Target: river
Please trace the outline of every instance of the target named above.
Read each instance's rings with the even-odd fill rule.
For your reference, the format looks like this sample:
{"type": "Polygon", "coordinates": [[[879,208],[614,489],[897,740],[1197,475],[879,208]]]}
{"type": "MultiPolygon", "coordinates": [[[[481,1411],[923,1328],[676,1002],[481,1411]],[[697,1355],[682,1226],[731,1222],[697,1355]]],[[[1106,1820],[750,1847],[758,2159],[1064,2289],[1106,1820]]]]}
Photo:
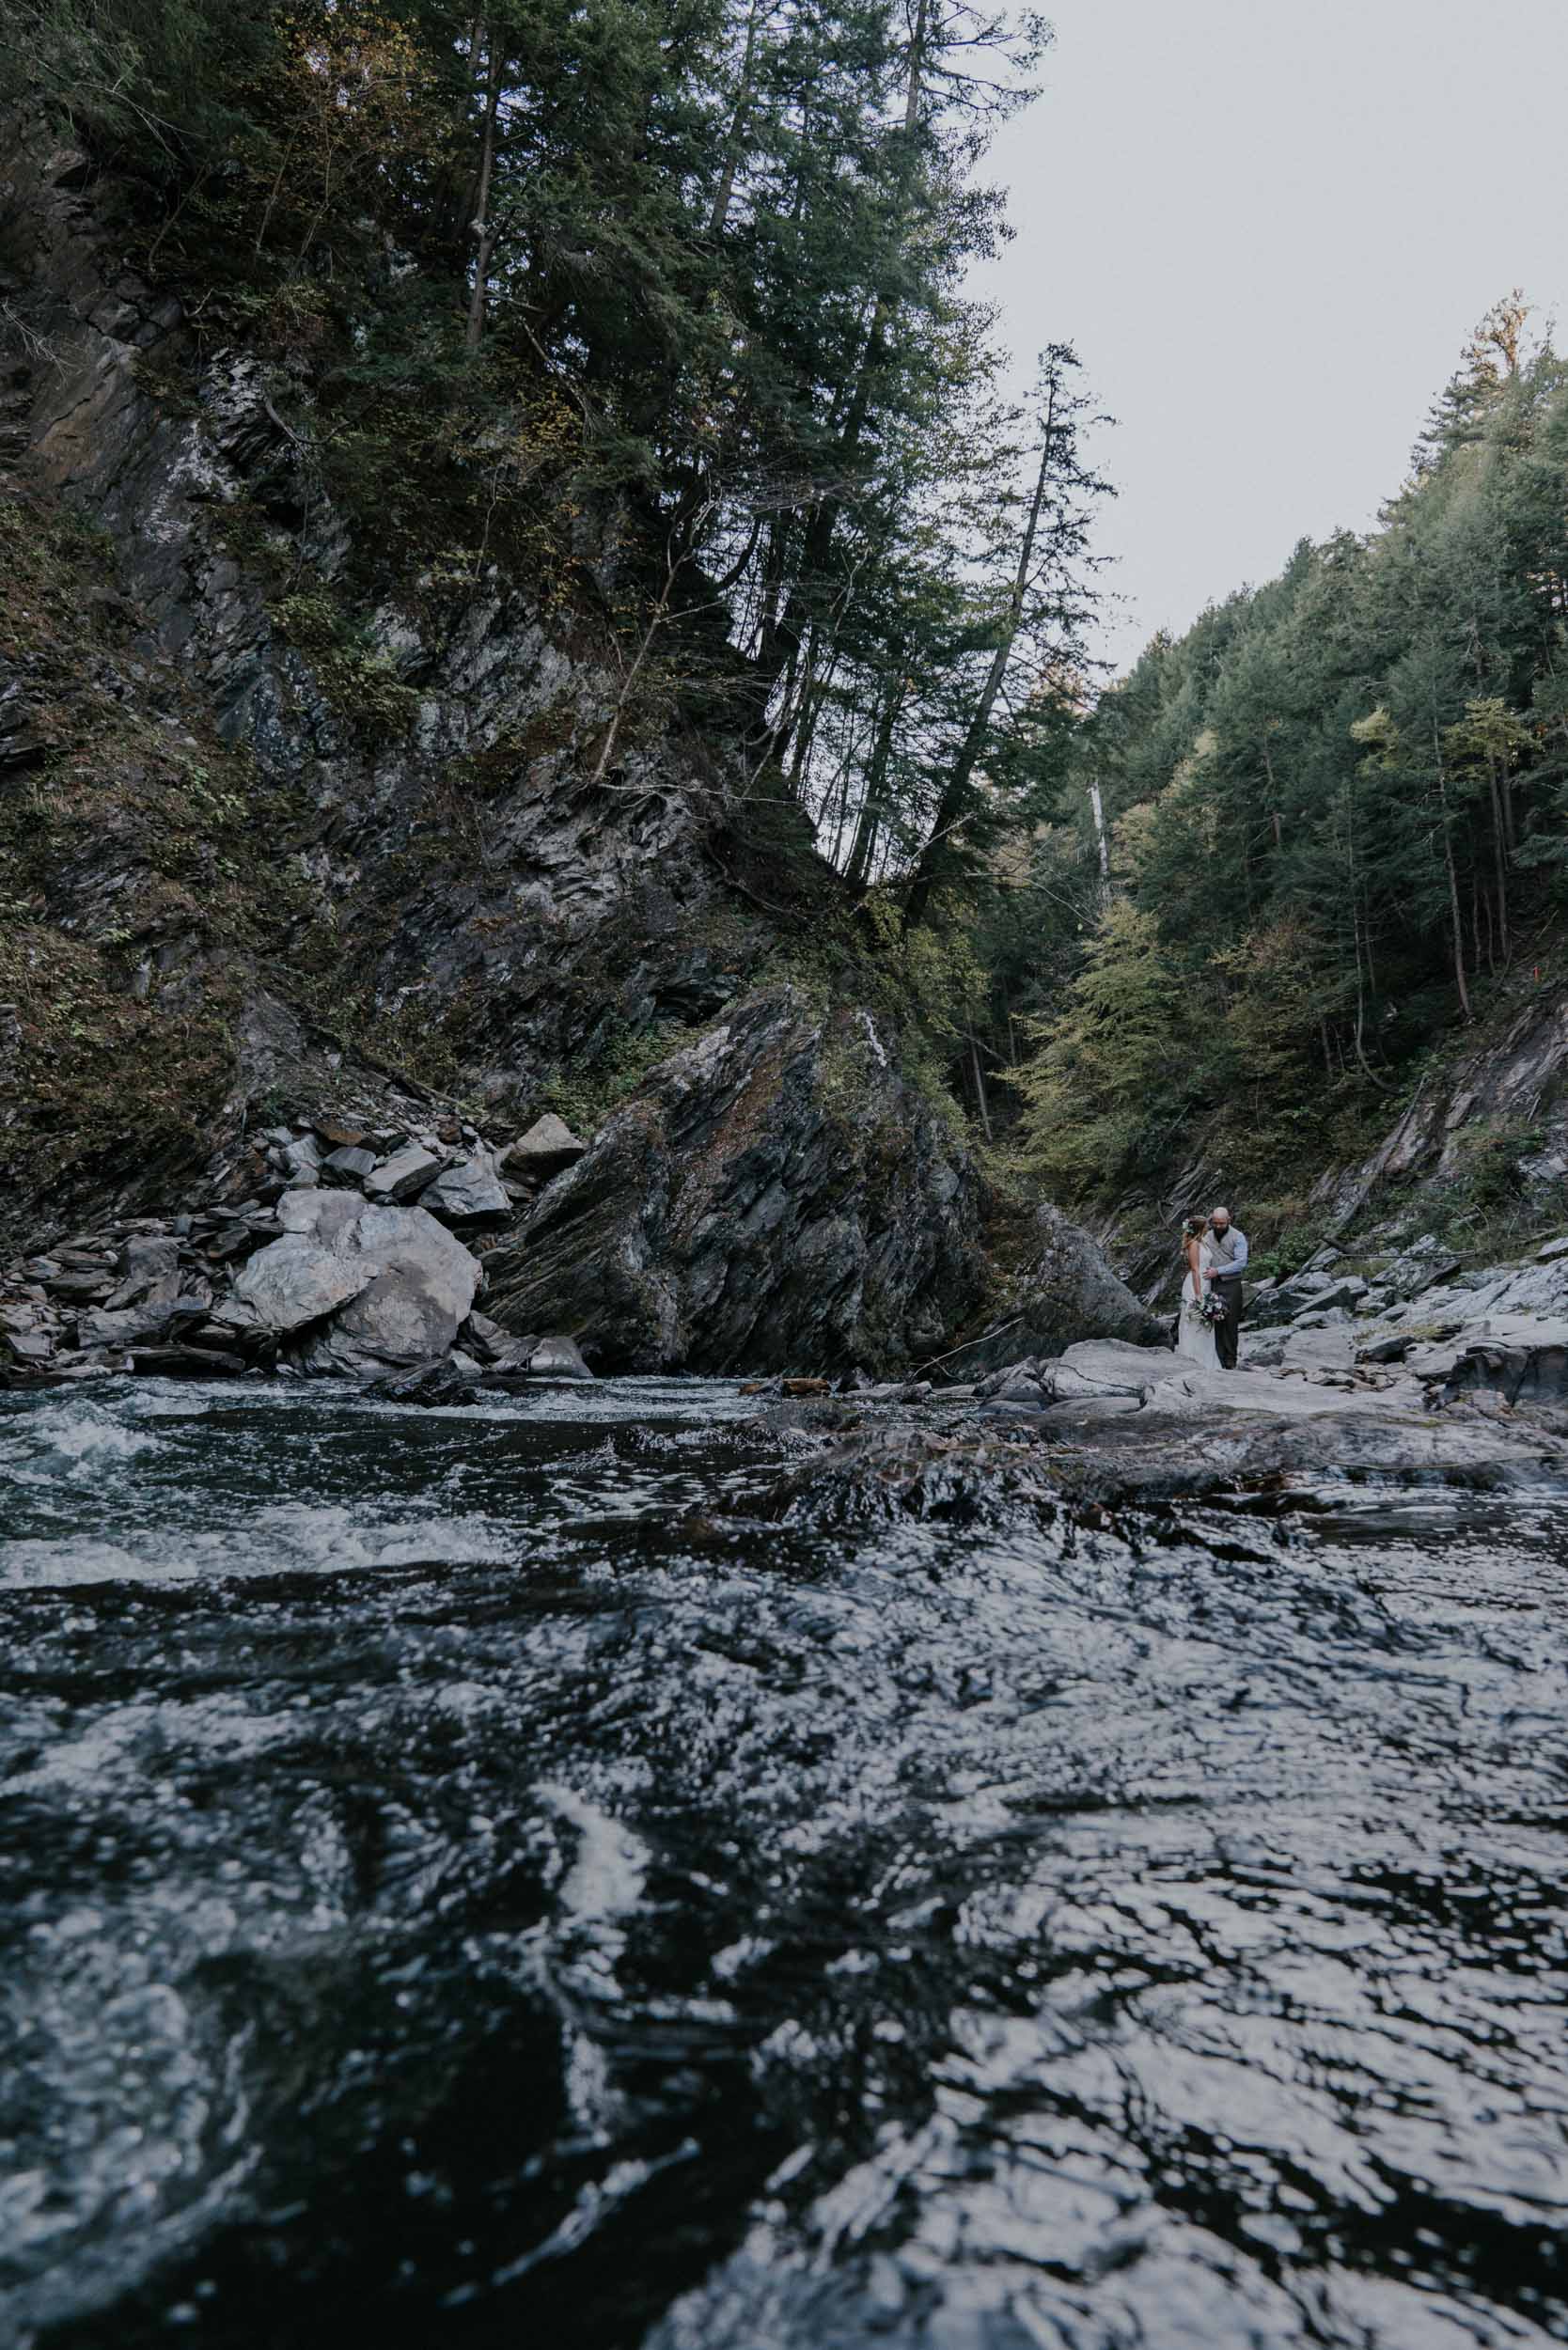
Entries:
{"type": "Polygon", "coordinates": [[[182,2342],[296,2350],[365,2339],[430,2350],[543,2342],[560,2350],[1526,2350],[1568,2326],[1568,1494],[1328,1479],[1260,1506],[1244,1496],[1095,1522],[1022,1503],[961,1521],[779,1522],[773,1488],[823,1441],[715,1381],[560,1386],[482,1410],[402,1410],[332,1386],[111,1384],[0,1397],[4,2033],[0,2084],[0,2256],[15,2340],[53,2350],[182,2342]]]}

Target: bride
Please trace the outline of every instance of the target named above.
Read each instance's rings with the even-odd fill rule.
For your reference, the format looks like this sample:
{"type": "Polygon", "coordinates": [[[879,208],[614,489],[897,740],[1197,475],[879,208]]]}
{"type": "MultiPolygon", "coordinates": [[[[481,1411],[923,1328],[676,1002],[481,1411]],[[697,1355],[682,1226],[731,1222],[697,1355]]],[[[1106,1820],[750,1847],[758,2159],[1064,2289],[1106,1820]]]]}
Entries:
{"type": "Polygon", "coordinates": [[[1207,1218],[1190,1215],[1183,1227],[1183,1252],[1187,1269],[1182,1289],[1176,1352],[1196,1368],[1214,1370],[1220,1368],[1214,1325],[1201,1313],[1202,1303],[1209,1293],[1208,1278],[1214,1261],[1207,1240],[1207,1218]]]}

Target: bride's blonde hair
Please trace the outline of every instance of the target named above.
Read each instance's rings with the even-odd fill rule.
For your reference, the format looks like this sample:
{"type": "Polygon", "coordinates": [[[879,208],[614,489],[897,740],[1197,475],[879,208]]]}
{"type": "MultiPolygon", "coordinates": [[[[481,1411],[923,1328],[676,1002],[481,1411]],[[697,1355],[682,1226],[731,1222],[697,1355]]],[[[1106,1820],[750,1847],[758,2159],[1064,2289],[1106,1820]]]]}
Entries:
{"type": "Polygon", "coordinates": [[[1201,1214],[1190,1214],[1184,1221],[1183,1227],[1183,1239],[1186,1240],[1201,1237],[1207,1229],[1208,1219],[1201,1214]]]}

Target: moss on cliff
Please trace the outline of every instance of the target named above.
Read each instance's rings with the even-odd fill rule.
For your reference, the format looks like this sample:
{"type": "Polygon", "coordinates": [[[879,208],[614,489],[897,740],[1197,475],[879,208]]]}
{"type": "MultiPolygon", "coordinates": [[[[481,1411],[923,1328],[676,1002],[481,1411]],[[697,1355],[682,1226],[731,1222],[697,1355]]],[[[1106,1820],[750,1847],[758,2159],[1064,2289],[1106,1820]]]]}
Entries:
{"type": "Polygon", "coordinates": [[[253,958],[277,944],[306,905],[305,885],[277,842],[298,813],[285,795],[261,785],[248,758],[224,744],[142,641],[139,613],[117,587],[108,541],[43,495],[0,498],[0,995],[10,1008],[0,1034],[6,1107],[0,1126],[0,1184],[25,1210],[49,1195],[63,1202],[84,1180],[141,1181],[207,1155],[210,1123],[233,1073],[230,1027],[253,958]]]}

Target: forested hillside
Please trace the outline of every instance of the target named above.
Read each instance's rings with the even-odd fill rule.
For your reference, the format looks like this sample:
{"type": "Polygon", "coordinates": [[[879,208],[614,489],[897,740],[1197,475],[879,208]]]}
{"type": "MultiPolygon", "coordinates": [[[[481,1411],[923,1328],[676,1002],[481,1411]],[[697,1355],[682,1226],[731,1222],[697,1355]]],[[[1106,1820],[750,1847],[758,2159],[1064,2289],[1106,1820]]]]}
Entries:
{"type": "MultiPolygon", "coordinates": [[[[137,194],[139,267],[192,302],[207,348],[232,338],[265,356],[273,403],[337,509],[375,519],[375,548],[355,551],[362,599],[392,582],[452,603],[496,561],[546,582],[557,608],[607,639],[623,687],[593,759],[595,780],[670,710],[744,750],[750,799],[802,807],[856,887],[913,871],[917,916],[994,827],[1000,793],[1028,788],[1032,751],[1074,707],[1091,604],[1087,514],[1099,489],[1077,446],[1086,400],[1065,344],[1043,354],[1037,397],[1019,408],[1003,396],[1003,354],[965,274],[1008,232],[998,194],[975,176],[992,129],[1025,101],[1049,29],[1032,14],[960,0],[495,0],[480,8],[448,0],[32,0],[7,70],[14,93],[62,112],[137,194]]],[[[296,577],[292,625],[303,642],[351,647],[357,612],[296,577]]],[[[279,553],[304,575],[312,568],[308,515],[269,516],[279,553]]]]}
{"type": "MultiPolygon", "coordinates": [[[[1211,608],[1181,640],[1157,637],[1079,729],[1051,823],[1010,867],[1013,891],[993,951],[1011,983],[1010,1010],[1042,1011],[1024,1069],[1020,1152],[1028,1167],[1074,1197],[1109,1199],[1132,1183],[1163,1183],[1201,1155],[1296,1207],[1325,1167],[1354,1158],[1394,1120],[1434,1050],[1451,1050],[1482,1016],[1560,977],[1568,750],[1568,370],[1513,295],[1483,320],[1422,431],[1408,477],[1372,534],[1300,544],[1280,578],[1211,608]],[[1104,864],[1090,795],[1096,787],[1106,817],[1104,864]]],[[[1473,1149],[1529,1154],[1523,1134],[1475,1133],[1473,1149]]]]}

